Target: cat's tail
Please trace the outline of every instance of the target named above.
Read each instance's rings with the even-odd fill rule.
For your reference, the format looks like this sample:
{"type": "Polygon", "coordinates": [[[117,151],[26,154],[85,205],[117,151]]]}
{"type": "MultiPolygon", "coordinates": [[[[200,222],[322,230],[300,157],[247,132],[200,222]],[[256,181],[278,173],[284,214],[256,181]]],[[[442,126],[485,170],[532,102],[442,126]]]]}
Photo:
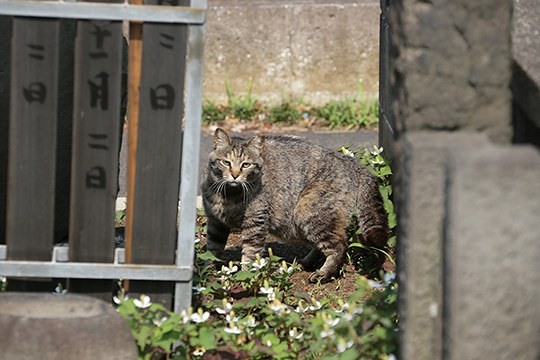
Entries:
{"type": "Polygon", "coordinates": [[[388,216],[384,207],[384,203],[378,188],[378,179],[368,173],[363,175],[359,182],[359,190],[357,195],[356,204],[358,224],[362,232],[362,237],[361,242],[366,245],[381,248],[385,246],[389,237],[388,216]]]}

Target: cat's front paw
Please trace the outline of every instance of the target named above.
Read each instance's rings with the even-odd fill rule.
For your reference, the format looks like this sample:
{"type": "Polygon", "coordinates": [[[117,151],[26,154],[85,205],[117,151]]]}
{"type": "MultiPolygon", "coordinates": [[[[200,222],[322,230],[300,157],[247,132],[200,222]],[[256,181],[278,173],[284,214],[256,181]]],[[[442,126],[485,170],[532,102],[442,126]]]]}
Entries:
{"type": "Polygon", "coordinates": [[[311,274],[308,279],[311,283],[326,283],[331,281],[332,279],[332,275],[328,273],[325,273],[319,270],[311,274]]]}
{"type": "Polygon", "coordinates": [[[225,244],[224,244],[217,242],[212,241],[208,241],[207,244],[207,249],[215,256],[220,259],[223,259],[225,252],[225,244]]]}

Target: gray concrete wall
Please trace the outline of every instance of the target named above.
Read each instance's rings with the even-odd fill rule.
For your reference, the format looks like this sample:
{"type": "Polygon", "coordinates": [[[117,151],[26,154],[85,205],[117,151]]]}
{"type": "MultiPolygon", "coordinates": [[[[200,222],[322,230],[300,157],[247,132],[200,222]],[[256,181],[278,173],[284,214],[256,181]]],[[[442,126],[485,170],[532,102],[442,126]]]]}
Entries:
{"type": "Polygon", "coordinates": [[[225,100],[225,81],[229,80],[234,91],[238,93],[246,93],[251,79],[257,99],[272,101],[279,101],[285,96],[304,99],[314,102],[326,101],[331,98],[357,95],[357,82],[361,81],[364,89],[369,96],[376,97],[378,89],[378,54],[380,5],[378,0],[248,0],[210,0],[205,48],[204,95],[210,99],[225,100]]]}

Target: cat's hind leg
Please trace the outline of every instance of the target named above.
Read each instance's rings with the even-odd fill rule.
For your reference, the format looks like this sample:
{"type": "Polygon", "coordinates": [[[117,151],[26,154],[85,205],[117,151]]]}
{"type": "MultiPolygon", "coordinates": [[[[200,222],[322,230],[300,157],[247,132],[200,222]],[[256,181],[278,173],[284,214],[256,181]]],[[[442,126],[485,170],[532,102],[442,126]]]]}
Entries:
{"type": "MultiPolygon", "coordinates": [[[[346,228],[349,220],[345,214],[340,208],[340,204],[335,199],[331,189],[329,189],[327,184],[321,182],[312,184],[303,191],[295,208],[295,218],[297,226],[302,232],[305,238],[316,250],[324,255],[326,259],[322,267],[311,275],[309,279],[312,283],[321,282],[328,282],[334,277],[338,275],[345,259],[347,248],[346,228]]],[[[317,252],[308,254],[306,261],[311,260],[315,258],[317,252]]]]}
{"type": "Polygon", "coordinates": [[[313,247],[309,253],[303,258],[299,260],[299,264],[306,270],[315,270],[317,267],[321,262],[325,258],[323,254],[315,247],[313,247]]]}

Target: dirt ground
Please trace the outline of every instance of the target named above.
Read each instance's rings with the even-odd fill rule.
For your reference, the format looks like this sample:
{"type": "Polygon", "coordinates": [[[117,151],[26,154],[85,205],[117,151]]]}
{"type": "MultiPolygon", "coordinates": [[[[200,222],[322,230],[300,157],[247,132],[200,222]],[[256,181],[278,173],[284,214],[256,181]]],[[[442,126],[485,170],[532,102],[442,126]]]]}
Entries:
{"type": "MultiPolygon", "coordinates": [[[[294,285],[294,289],[299,292],[308,293],[320,298],[331,298],[336,295],[339,298],[345,299],[357,289],[357,281],[360,276],[365,276],[371,279],[376,279],[381,270],[388,271],[395,271],[392,263],[386,259],[383,254],[375,255],[365,250],[354,248],[348,250],[348,256],[341,273],[335,280],[322,284],[313,284],[308,279],[312,272],[303,270],[292,275],[291,280],[294,285]]],[[[272,249],[273,254],[282,258],[289,263],[302,258],[312,249],[308,246],[300,243],[288,244],[268,240],[266,247],[272,249]]],[[[225,251],[224,261],[240,261],[241,257],[241,239],[239,234],[234,233],[230,235],[225,251]]]]}

